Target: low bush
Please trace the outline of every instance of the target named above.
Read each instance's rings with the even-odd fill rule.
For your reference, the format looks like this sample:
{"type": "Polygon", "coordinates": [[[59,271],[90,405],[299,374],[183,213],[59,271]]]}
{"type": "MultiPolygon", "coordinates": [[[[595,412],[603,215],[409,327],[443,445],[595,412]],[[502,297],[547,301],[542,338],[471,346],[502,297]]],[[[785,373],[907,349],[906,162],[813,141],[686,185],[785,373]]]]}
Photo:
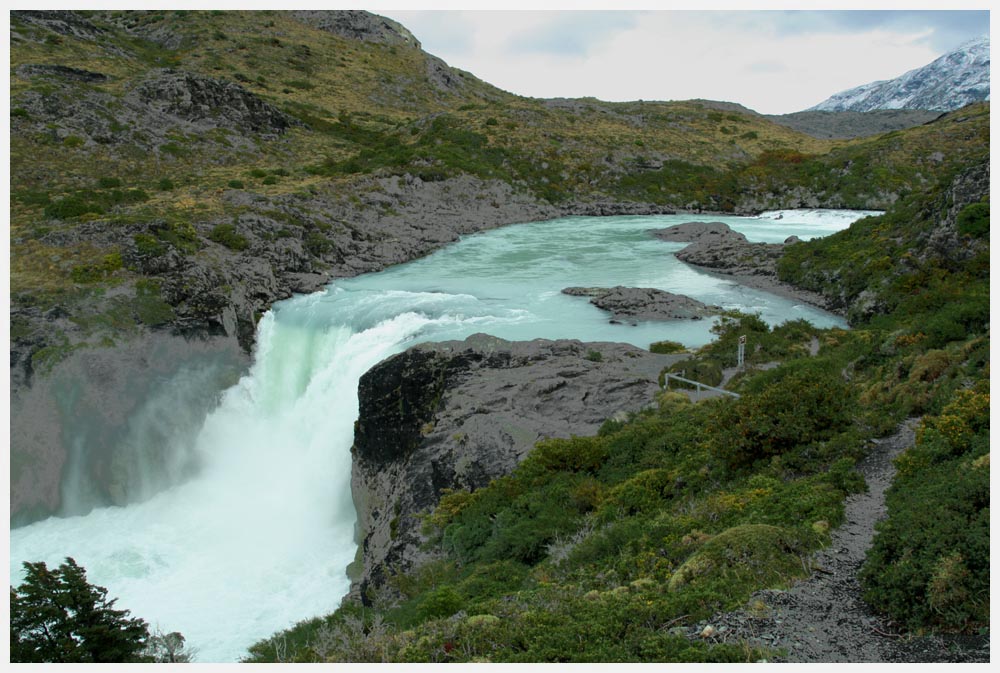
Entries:
{"type": "Polygon", "coordinates": [[[650,352],[658,354],[670,354],[684,352],[688,349],[682,344],[674,341],[665,340],[652,343],[649,347],[650,352]]]}
{"type": "Polygon", "coordinates": [[[71,272],[72,280],[77,283],[94,283],[106,279],[123,266],[121,254],[116,251],[106,255],[99,261],[94,263],[79,265],[73,268],[71,272]]]}
{"type": "Polygon", "coordinates": [[[965,206],[959,214],[957,220],[957,227],[959,232],[964,235],[975,237],[988,237],[989,233],[990,219],[990,210],[989,203],[982,202],[972,204],[965,206]]]}
{"type": "Polygon", "coordinates": [[[245,250],[250,245],[245,236],[238,232],[233,224],[229,223],[223,223],[215,226],[209,234],[208,238],[214,242],[218,243],[232,250],[237,251],[245,250]]]}
{"type": "Polygon", "coordinates": [[[855,406],[852,391],[833,364],[819,359],[793,361],[773,370],[762,373],[749,382],[740,398],[723,407],[713,420],[711,444],[717,455],[733,468],[747,467],[757,461],[795,451],[800,452],[818,442],[830,439],[851,427],[855,406]]]}

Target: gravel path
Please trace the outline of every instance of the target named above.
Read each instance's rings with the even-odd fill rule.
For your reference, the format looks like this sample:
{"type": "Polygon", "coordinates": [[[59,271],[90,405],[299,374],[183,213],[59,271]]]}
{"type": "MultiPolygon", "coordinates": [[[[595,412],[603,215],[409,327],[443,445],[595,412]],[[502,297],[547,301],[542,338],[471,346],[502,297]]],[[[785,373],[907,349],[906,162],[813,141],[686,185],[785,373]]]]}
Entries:
{"type": "Polygon", "coordinates": [[[957,637],[914,637],[899,633],[885,618],[875,615],[862,600],[857,574],[872,543],[875,523],[885,516],[885,492],[891,483],[895,470],[891,460],[913,443],[917,419],[909,419],[894,435],[875,441],[871,453],[858,465],[868,484],[868,492],[850,496],[845,503],[845,521],[833,534],[830,546],[816,553],[811,559],[812,575],[785,591],[767,590],[755,592],[745,608],[735,612],[720,614],[689,629],[690,638],[709,638],[716,642],[746,642],[750,645],[784,651],[774,661],[807,663],[860,662],[989,662],[989,636],[957,637]]]}

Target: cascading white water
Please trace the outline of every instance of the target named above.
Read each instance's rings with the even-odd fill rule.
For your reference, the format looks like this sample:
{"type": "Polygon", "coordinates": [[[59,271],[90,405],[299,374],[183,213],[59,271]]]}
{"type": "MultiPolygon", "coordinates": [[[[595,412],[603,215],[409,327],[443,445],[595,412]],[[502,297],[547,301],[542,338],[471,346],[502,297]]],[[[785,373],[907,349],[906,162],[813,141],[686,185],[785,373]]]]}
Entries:
{"type": "MultiPolygon", "coordinates": [[[[560,288],[575,285],[626,285],[663,288],[727,307],[759,312],[772,323],[801,316],[823,326],[843,323],[823,312],[690,270],[668,253],[680,247],[650,239],[644,231],[694,219],[722,219],[754,240],[777,241],[794,234],[806,239],[847,226],[853,217],[811,215],[803,223],[787,212],[777,219],[670,217],[577,218],[515,226],[470,237],[427,258],[383,272],[339,282],[324,291],[277,304],[260,322],[253,369],[225,394],[197,433],[178,433],[179,451],[194,453],[199,470],[186,481],[134,505],[96,509],[84,516],[50,519],[11,531],[11,583],[21,582],[20,562],[43,560],[54,566],[70,555],[86,568],[91,582],[106,586],[122,607],[166,630],[182,632],[198,651],[197,661],[236,661],[251,643],[299,620],[333,611],[349,587],[344,568],[355,558],[354,513],[350,492],[351,446],[358,407],[357,382],[361,375],[380,360],[418,341],[460,338],[481,330],[506,338],[571,338],[624,341],[642,345],[665,338],[695,345],[708,341],[710,321],[650,323],[636,327],[609,324],[606,315],[579,298],[559,294],[560,288]]],[[[162,407],[147,413],[171,414],[171,395],[164,394],[162,407]]]]}

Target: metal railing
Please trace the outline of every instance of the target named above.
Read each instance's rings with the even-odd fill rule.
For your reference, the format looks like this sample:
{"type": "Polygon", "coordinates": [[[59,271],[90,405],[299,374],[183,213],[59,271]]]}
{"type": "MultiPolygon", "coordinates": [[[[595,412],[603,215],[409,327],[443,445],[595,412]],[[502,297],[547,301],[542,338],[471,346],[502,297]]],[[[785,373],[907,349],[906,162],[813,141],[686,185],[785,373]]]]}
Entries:
{"type": "Polygon", "coordinates": [[[666,379],[672,379],[696,386],[696,390],[699,394],[704,389],[733,397],[739,399],[740,395],[734,392],[712,386],[676,375],[667,373],[669,374],[665,374],[664,387],[666,389],[666,379]]]}

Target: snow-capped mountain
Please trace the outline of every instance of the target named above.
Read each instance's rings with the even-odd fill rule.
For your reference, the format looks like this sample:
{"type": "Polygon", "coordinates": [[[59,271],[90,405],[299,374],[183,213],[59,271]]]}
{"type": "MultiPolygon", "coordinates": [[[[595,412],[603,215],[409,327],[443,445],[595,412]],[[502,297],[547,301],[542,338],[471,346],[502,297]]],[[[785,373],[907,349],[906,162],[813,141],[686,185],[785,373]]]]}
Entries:
{"type": "Polygon", "coordinates": [[[809,109],[823,111],[865,111],[891,109],[920,109],[942,111],[949,111],[977,101],[989,100],[990,82],[990,39],[988,35],[968,42],[923,67],[910,71],[895,79],[870,83],[839,93],[809,109]]]}

